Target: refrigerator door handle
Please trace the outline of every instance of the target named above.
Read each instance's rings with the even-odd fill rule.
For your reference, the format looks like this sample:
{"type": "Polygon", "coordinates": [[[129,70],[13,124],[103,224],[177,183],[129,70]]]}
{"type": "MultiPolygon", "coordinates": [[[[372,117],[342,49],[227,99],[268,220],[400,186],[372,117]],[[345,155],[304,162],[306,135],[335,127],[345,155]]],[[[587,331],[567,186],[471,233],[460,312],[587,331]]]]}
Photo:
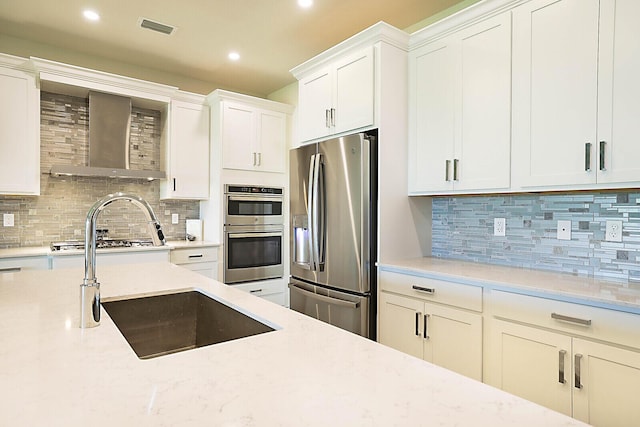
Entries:
{"type": "Polygon", "coordinates": [[[315,245],[314,240],[314,210],[315,202],[314,197],[315,191],[314,187],[315,181],[314,175],[315,169],[316,156],[314,153],[310,159],[308,185],[307,194],[308,236],[309,252],[310,256],[309,265],[309,270],[315,271],[316,269],[314,250],[315,245]]]}
{"type": "Polygon", "coordinates": [[[315,203],[317,219],[316,232],[316,238],[315,242],[317,250],[317,264],[320,271],[324,271],[325,255],[326,229],[326,207],[325,203],[326,199],[324,176],[324,166],[322,154],[318,153],[316,160],[316,194],[316,199],[315,203]]]}
{"type": "Polygon", "coordinates": [[[322,301],[329,303],[333,305],[341,306],[354,309],[358,308],[360,304],[359,302],[348,301],[318,294],[301,288],[290,282],[289,287],[291,288],[295,288],[295,291],[310,297],[317,300],[322,301]]]}

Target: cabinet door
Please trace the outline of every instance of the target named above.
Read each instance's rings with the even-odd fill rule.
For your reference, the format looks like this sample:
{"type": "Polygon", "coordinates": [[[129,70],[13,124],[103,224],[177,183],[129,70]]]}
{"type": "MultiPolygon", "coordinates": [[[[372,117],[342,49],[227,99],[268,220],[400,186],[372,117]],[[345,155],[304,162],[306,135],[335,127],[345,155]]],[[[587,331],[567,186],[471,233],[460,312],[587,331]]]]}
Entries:
{"type": "Polygon", "coordinates": [[[285,172],[286,150],[286,115],[283,113],[261,110],[257,113],[258,123],[258,141],[259,147],[255,147],[258,154],[257,169],[261,171],[283,173],[285,172]]]}
{"type": "Polygon", "coordinates": [[[422,320],[424,304],[423,302],[384,292],[381,292],[379,302],[379,330],[378,341],[383,344],[419,358],[423,358],[423,353],[422,320]]]}
{"type": "Polygon", "coordinates": [[[257,162],[257,155],[253,147],[254,142],[256,138],[255,109],[251,107],[235,103],[224,101],[222,104],[223,116],[222,129],[222,160],[223,168],[230,169],[235,169],[252,170],[257,162]]]}
{"type": "Polygon", "coordinates": [[[454,108],[455,104],[454,87],[456,70],[454,44],[450,38],[426,46],[411,54],[409,61],[410,78],[409,109],[409,193],[446,191],[452,189],[452,165],[454,142],[454,108]]]}
{"type": "Polygon", "coordinates": [[[35,78],[28,74],[14,70],[0,67],[0,122],[0,194],[17,195],[40,195],[40,147],[39,140],[40,130],[39,91],[36,87],[35,78]]]}
{"type": "Polygon", "coordinates": [[[520,187],[548,186],[596,183],[595,151],[596,145],[599,0],[534,0],[514,9],[513,14],[513,129],[514,179],[520,187]],[[587,144],[591,144],[591,164],[587,163],[587,144]]]}
{"type": "Polygon", "coordinates": [[[494,370],[497,376],[497,384],[492,384],[501,389],[570,416],[572,411],[571,402],[571,337],[536,328],[494,319],[492,323],[492,333],[497,346],[497,354],[493,355],[494,370]]]}
{"type": "Polygon", "coordinates": [[[454,190],[480,190],[508,188],[510,183],[511,111],[511,17],[508,12],[497,17],[472,26],[459,34],[458,66],[460,78],[456,97],[460,105],[456,107],[457,117],[455,144],[455,158],[458,163],[454,190]]]}
{"type": "Polygon", "coordinates": [[[638,23],[640,19],[640,3],[636,0],[607,0],[601,2],[600,61],[599,77],[598,142],[598,156],[601,140],[604,145],[604,158],[592,167],[598,168],[598,183],[636,182],[640,181],[640,145],[637,138],[640,133],[640,102],[640,85],[637,80],[640,73],[640,37],[638,37],[638,23]]]}
{"type": "Polygon", "coordinates": [[[424,359],[428,361],[482,382],[482,316],[449,307],[425,303],[425,310],[426,318],[423,317],[424,325],[423,337],[427,337],[424,341],[424,359]]]}
{"type": "Polygon", "coordinates": [[[574,368],[576,381],[579,375],[581,388],[577,388],[574,382],[573,387],[574,417],[596,426],[628,426],[636,424],[640,418],[640,404],[638,406],[637,387],[640,382],[640,353],[590,341],[574,338],[573,347],[575,364],[574,368]]]}
{"type": "Polygon", "coordinates": [[[171,131],[168,178],[171,190],[168,198],[194,199],[207,199],[209,195],[209,125],[210,115],[208,106],[200,104],[172,101],[171,110],[171,131]]]}
{"type": "Polygon", "coordinates": [[[336,63],[334,74],[333,117],[334,121],[332,133],[339,133],[372,125],[374,121],[374,52],[373,47],[369,47],[336,63]]]}
{"type": "Polygon", "coordinates": [[[331,74],[329,69],[324,69],[299,81],[298,131],[301,141],[310,140],[328,135],[331,131],[330,124],[330,111],[332,107],[332,89],[331,74]]]}

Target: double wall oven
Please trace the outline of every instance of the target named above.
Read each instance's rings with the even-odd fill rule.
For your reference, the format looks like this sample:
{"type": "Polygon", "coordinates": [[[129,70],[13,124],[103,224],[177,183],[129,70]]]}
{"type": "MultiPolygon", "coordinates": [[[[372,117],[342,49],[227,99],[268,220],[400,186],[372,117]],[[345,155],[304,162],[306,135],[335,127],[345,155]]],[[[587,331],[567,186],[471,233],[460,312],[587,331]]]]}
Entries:
{"type": "Polygon", "coordinates": [[[284,272],[283,255],[284,229],[284,218],[283,213],[284,199],[283,188],[239,185],[226,184],[224,202],[225,215],[224,228],[224,283],[230,284],[283,277],[284,272]]]}

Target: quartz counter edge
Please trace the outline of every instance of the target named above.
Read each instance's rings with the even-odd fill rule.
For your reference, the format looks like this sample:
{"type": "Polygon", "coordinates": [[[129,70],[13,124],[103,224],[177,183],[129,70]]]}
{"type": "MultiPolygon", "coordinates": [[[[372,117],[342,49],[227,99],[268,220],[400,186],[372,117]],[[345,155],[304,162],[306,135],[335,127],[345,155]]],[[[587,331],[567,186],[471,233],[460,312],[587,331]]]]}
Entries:
{"type": "Polygon", "coordinates": [[[604,308],[636,314],[640,314],[640,284],[602,280],[591,277],[522,268],[476,263],[451,259],[445,259],[430,257],[424,257],[377,263],[379,270],[393,272],[446,281],[532,296],[604,308]]]}

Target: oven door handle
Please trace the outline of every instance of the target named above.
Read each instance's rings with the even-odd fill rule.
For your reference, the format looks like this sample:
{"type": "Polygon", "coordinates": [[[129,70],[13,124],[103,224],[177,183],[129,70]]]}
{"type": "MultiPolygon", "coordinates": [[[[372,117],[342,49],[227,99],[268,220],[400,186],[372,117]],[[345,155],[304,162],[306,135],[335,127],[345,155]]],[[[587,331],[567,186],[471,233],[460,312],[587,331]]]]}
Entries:
{"type": "Polygon", "coordinates": [[[281,195],[267,196],[243,195],[227,195],[227,200],[232,201],[252,201],[275,202],[280,202],[284,199],[281,195]]]}
{"type": "Polygon", "coordinates": [[[253,233],[228,233],[228,237],[231,238],[240,238],[261,237],[282,237],[282,233],[274,232],[275,233],[265,232],[255,232],[253,233]]]}

